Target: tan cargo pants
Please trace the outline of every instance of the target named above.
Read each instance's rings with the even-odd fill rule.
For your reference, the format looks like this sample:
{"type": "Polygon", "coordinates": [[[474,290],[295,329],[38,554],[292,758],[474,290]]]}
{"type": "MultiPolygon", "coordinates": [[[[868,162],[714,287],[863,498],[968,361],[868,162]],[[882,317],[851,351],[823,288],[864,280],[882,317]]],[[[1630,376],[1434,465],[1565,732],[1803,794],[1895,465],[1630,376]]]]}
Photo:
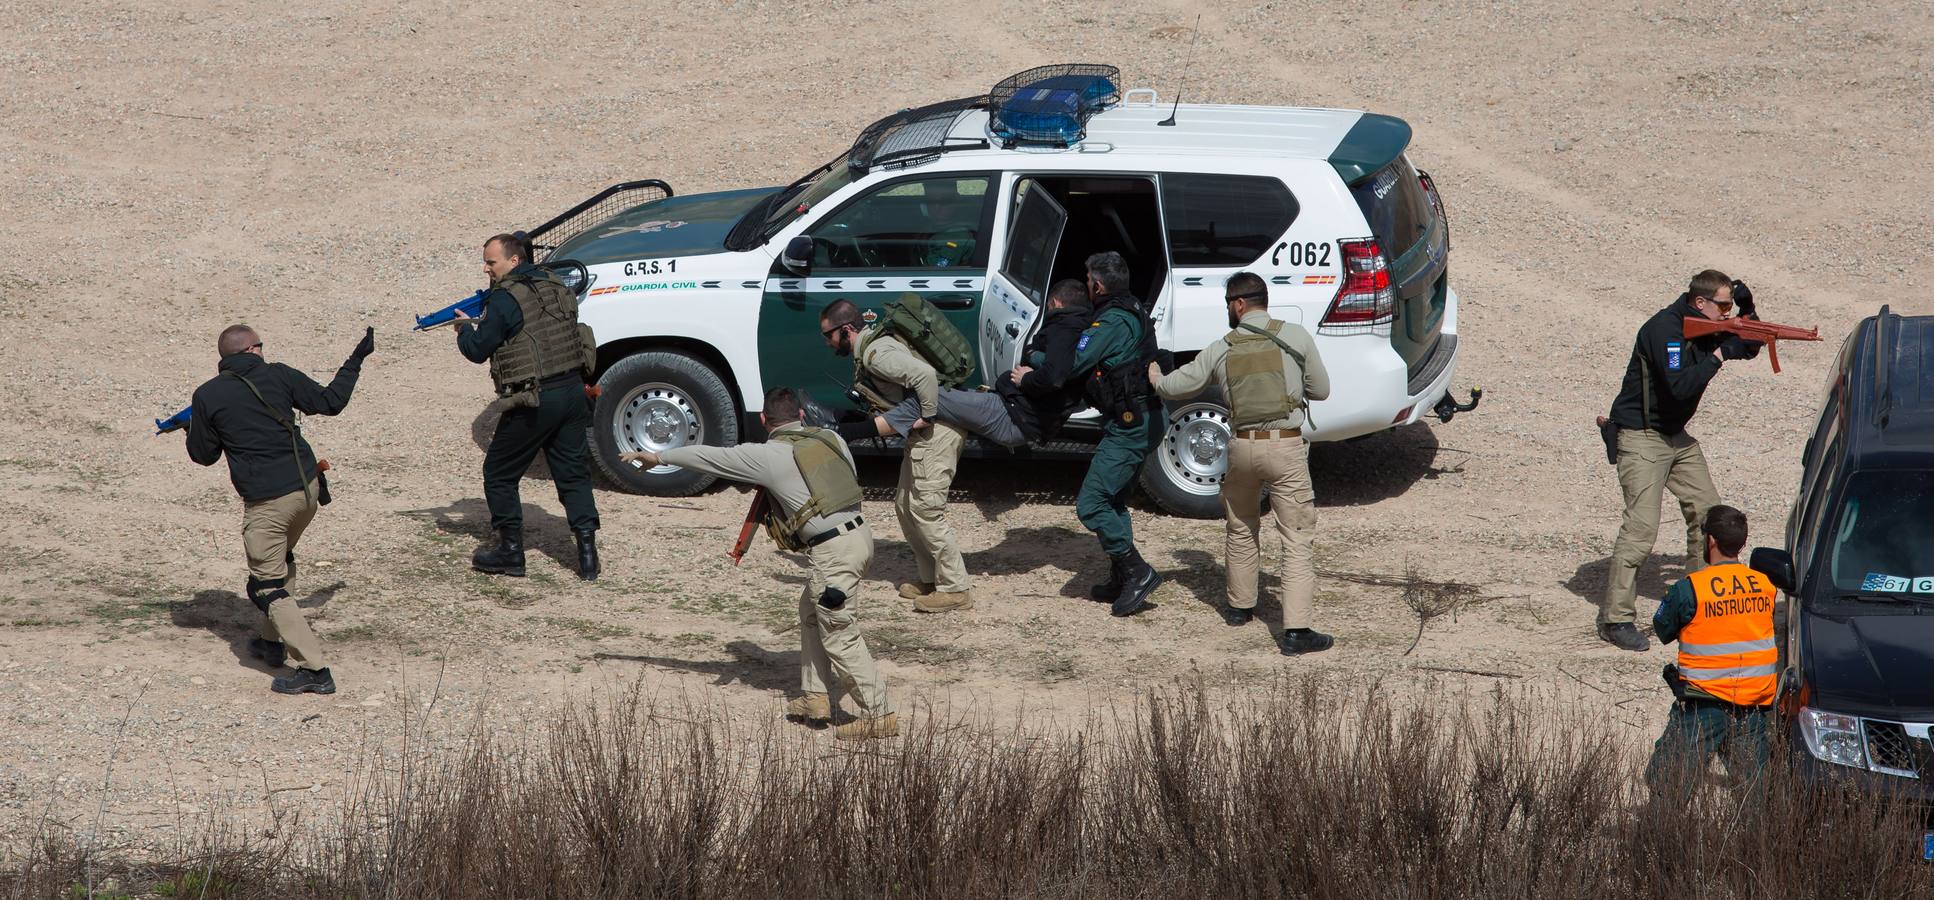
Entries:
{"type": "Polygon", "coordinates": [[[801,687],[807,693],[831,693],[830,686],[845,686],[868,719],[893,713],[890,699],[862,634],[858,620],[857,586],[871,562],[874,546],[871,525],[864,524],[850,532],[807,549],[812,574],[799,602],[801,645],[801,687]],[[817,602],[828,586],[847,594],[843,608],[830,611],[817,602]]]}
{"type": "Polygon", "coordinates": [[[281,591],[284,595],[271,600],[258,633],[266,641],[284,643],[290,661],[302,669],[326,669],[318,639],[308,625],[296,601],[280,589],[288,577],[287,559],[318,510],[316,483],[312,481],[305,488],[269,500],[244,502],[243,541],[251,577],[269,585],[260,589],[261,593],[281,591]]]}
{"type": "Polygon", "coordinates": [[[1607,589],[1597,619],[1599,623],[1630,623],[1636,619],[1636,579],[1639,568],[1649,556],[1656,541],[1660,524],[1662,492],[1668,490],[1677,498],[1686,523],[1686,568],[1689,573],[1704,567],[1705,536],[1702,521],[1708,510],[1720,501],[1700,445],[1688,432],[1667,436],[1656,431],[1621,429],[1618,433],[1616,470],[1624,501],[1624,513],[1611,558],[1607,589]]]}
{"type": "Polygon", "coordinates": [[[1250,609],[1257,605],[1259,572],[1263,554],[1261,543],[1261,497],[1266,490],[1275,531],[1282,537],[1286,548],[1279,599],[1285,629],[1311,627],[1315,578],[1312,553],[1317,516],[1312,482],[1308,470],[1308,445],[1301,437],[1258,440],[1233,438],[1229,446],[1229,466],[1220,489],[1225,518],[1227,602],[1231,608],[1250,609]]]}
{"type": "Polygon", "coordinates": [[[930,434],[921,439],[907,441],[896,491],[895,508],[898,520],[914,557],[919,582],[934,584],[940,592],[970,591],[972,584],[952,530],[945,519],[948,494],[957,470],[967,433],[947,423],[933,423],[930,434]]]}

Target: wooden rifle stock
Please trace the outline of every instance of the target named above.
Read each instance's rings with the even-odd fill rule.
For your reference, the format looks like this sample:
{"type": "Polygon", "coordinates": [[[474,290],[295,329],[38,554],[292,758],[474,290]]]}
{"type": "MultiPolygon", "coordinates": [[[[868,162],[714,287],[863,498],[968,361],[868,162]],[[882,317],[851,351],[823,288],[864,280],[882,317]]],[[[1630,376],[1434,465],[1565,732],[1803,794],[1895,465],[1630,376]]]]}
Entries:
{"type": "Polygon", "coordinates": [[[1764,343],[1774,373],[1778,374],[1781,370],[1777,354],[1777,341],[1782,340],[1821,341],[1817,328],[1805,329],[1740,317],[1716,320],[1688,315],[1684,320],[1683,336],[1690,339],[1723,332],[1733,334],[1745,339],[1764,343]]]}
{"type": "Polygon", "coordinates": [[[767,506],[770,502],[767,491],[762,487],[755,491],[753,500],[749,508],[738,537],[729,554],[735,565],[740,564],[744,555],[749,548],[759,526],[765,517],[767,506]]]}

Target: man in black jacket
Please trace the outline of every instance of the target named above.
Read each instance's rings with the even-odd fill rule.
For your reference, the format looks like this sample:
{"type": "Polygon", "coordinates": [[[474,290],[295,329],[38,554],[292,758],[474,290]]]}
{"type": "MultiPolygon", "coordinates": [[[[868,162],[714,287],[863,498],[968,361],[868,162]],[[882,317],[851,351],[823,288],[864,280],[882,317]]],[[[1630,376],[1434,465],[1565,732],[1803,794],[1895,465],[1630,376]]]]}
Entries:
{"type": "Polygon", "coordinates": [[[1644,651],[1650,643],[1636,628],[1636,575],[1657,539],[1662,491],[1670,491],[1678,500],[1686,522],[1688,572],[1704,567],[1705,536],[1701,524],[1707,511],[1720,501],[1699,442],[1684,430],[1707,387],[1725,359],[1753,358],[1762,345],[1720,334],[1691,339],[1684,337],[1684,320],[1691,315],[1719,320],[1734,314],[1734,282],[1716,270],[1704,270],[1693,277],[1686,293],[1654,315],[1639,330],[1620,392],[1614,402],[1609,421],[1616,426],[1616,468],[1624,503],[1623,521],[1614,546],[1606,593],[1599,609],[1597,629],[1600,638],[1626,650],[1644,651]]]}
{"type": "MultiPolygon", "coordinates": [[[[1022,364],[1033,368],[1033,373],[1018,381],[1012,372],[1001,373],[992,392],[941,388],[938,394],[935,418],[1010,448],[1050,439],[1082,405],[1083,382],[1065,383],[1075,355],[1075,344],[1089,324],[1092,312],[1085,286],[1076,279],[1065,279],[1049,291],[1044,321],[1022,353],[1022,364]]],[[[840,427],[841,435],[850,439],[895,433],[904,437],[914,429],[926,426],[917,397],[909,395],[903,402],[870,420],[840,427]]]]}
{"type": "Polygon", "coordinates": [[[249,568],[247,595],[264,615],[259,638],[250,641],[251,650],[275,668],[292,659],[298,668],[292,676],[275,678],[271,688],[279,693],[334,693],[335,685],[315,636],[285,586],[295,573],[294,546],[317,511],[323,487],[316,457],[295,422],[295,412],[335,416],[347,406],[364,359],[374,351],[373,329],[369,329],[326,389],[292,366],[265,362],[262,340],[250,326],[237,324],[225,329],[218,338],[219,374],[195,390],[187,438],[187,452],[194,462],[209,467],[226,453],[232,483],[244,502],[243,541],[249,568]]]}
{"type": "Polygon", "coordinates": [[[526,571],[519,483],[540,451],[544,453],[554,485],[576,540],[578,576],[593,581],[601,569],[594,538],[599,525],[588,459],[588,430],[591,417],[577,329],[575,296],[553,273],[532,263],[528,239],[521,232],[495,235],[484,243],[483,261],[493,289],[485,296],[482,315],[475,320],[458,311],[456,329],[458,350],[471,362],[487,362],[503,410],[483,463],[484,492],[498,544],[479,548],[473,555],[473,568],[486,573],[523,576],[526,571]]]}

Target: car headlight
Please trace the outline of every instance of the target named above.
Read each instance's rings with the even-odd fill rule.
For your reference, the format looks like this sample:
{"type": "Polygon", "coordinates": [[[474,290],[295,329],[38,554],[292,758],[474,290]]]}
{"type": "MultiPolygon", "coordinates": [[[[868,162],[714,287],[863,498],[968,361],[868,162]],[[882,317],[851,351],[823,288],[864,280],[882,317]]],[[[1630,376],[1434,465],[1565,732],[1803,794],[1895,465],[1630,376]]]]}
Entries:
{"type": "Polygon", "coordinates": [[[1864,769],[1868,766],[1858,718],[1802,706],[1799,718],[1802,734],[1809,750],[1815,758],[1828,762],[1864,769]]]}

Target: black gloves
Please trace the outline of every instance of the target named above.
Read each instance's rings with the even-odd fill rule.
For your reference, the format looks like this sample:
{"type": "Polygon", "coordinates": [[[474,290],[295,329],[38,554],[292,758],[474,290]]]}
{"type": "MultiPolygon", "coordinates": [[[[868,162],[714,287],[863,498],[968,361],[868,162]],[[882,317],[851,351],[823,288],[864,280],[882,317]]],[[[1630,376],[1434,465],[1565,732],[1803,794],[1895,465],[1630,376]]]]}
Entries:
{"type": "Polygon", "coordinates": [[[359,362],[373,353],[375,349],[373,326],[366,328],[366,333],[351,353],[351,358],[359,362]]]}
{"type": "Polygon", "coordinates": [[[1738,316],[1748,318],[1758,319],[1752,291],[1743,281],[1735,280],[1732,283],[1732,294],[1738,316]]]}

